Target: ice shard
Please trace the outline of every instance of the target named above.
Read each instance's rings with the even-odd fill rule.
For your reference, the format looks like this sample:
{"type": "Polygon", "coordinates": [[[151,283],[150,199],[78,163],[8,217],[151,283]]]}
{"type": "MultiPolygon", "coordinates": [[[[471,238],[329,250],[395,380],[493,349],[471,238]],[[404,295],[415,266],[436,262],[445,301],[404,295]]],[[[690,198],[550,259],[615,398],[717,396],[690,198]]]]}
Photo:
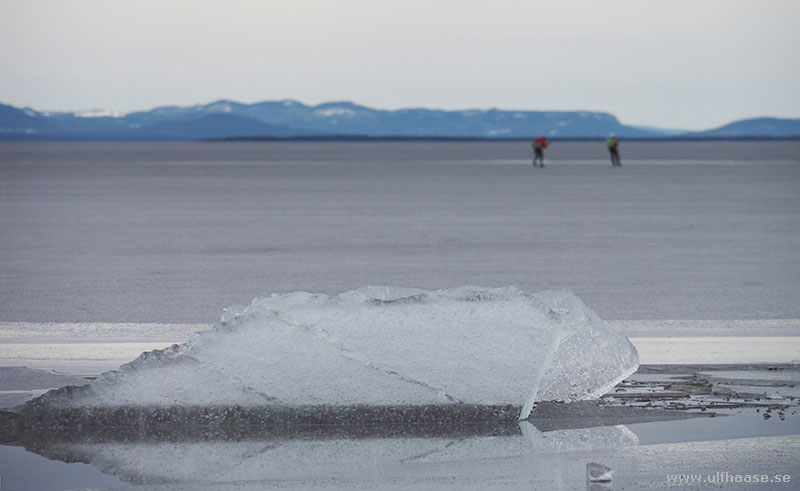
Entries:
{"type": "Polygon", "coordinates": [[[34,402],[39,408],[234,407],[290,408],[403,407],[514,407],[520,419],[526,419],[536,401],[571,401],[598,397],[638,368],[638,355],[628,339],[613,330],[570,291],[559,290],[531,294],[512,287],[500,288],[466,287],[434,291],[386,287],[369,287],[332,296],[299,292],[256,298],[250,305],[227,308],[221,321],[208,331],[197,333],[188,342],[163,350],[144,353],[137,359],[79,389],[55,391],[34,402]]]}

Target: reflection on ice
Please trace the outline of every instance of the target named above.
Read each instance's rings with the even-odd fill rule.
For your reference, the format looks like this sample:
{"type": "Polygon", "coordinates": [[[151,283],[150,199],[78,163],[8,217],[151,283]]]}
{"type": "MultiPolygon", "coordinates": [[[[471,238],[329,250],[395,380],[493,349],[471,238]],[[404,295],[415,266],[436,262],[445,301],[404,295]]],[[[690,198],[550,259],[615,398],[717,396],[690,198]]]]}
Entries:
{"type": "Polygon", "coordinates": [[[610,491],[613,489],[611,485],[613,470],[607,466],[596,462],[591,462],[586,464],[587,486],[587,491],[610,491]]]}
{"type": "Polygon", "coordinates": [[[408,414],[416,411],[422,421],[431,421],[437,412],[419,408],[449,408],[445,411],[461,420],[508,419],[511,414],[525,420],[536,401],[570,401],[597,398],[638,368],[637,352],[625,337],[617,333],[569,291],[550,291],[532,294],[511,287],[490,289],[471,287],[434,291],[374,286],[334,296],[298,292],[257,299],[248,307],[235,306],[227,309],[221,322],[209,331],[196,334],[189,342],[164,350],[145,353],[116,372],[107,372],[86,388],[56,391],[29,404],[26,411],[44,425],[50,412],[76,410],[85,415],[100,407],[107,417],[114,408],[199,408],[207,412],[215,408],[226,411],[255,408],[261,413],[276,414],[298,411],[308,414],[340,407],[347,419],[364,413],[363,408],[400,408],[408,414]]]}
{"type": "Polygon", "coordinates": [[[14,434],[0,431],[0,442],[20,446],[51,459],[88,463],[103,471],[150,490],[229,489],[236,482],[236,489],[260,489],[273,486],[289,489],[482,489],[582,489],[585,485],[585,463],[638,445],[639,439],[625,424],[702,416],[698,413],[605,405],[594,402],[538,404],[527,421],[508,423],[387,424],[357,425],[344,423],[305,425],[147,425],[42,428],[18,427],[14,434]]]}
{"type": "Polygon", "coordinates": [[[230,439],[200,432],[192,438],[162,439],[115,438],[111,436],[73,434],[74,440],[62,433],[60,437],[50,434],[25,441],[26,447],[49,458],[90,463],[99,469],[135,484],[289,481],[299,488],[305,482],[339,479],[367,482],[376,479],[412,479],[414,483],[434,482],[455,472],[463,476],[465,466],[482,479],[499,467],[519,467],[515,474],[536,472],[538,480],[563,481],[563,468],[553,467],[547,456],[557,453],[625,447],[638,444],[637,437],[624,426],[568,429],[540,433],[529,421],[517,425],[446,427],[393,428],[394,435],[381,435],[377,428],[370,434],[318,434],[282,435],[230,439]]]}

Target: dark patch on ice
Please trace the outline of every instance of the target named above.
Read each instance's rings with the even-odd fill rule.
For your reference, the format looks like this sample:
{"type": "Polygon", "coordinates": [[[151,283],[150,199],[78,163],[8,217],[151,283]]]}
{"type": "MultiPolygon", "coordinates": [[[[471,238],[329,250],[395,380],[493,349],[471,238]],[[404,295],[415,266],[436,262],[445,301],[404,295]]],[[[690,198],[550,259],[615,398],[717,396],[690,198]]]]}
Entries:
{"type": "Polygon", "coordinates": [[[694,410],[707,411],[749,408],[763,408],[783,409],[799,406],[800,400],[796,397],[797,385],[796,379],[800,379],[800,370],[792,364],[753,364],[727,365],[653,365],[641,366],[635,375],[619,384],[602,398],[603,403],[669,410],[694,410]],[[769,377],[768,373],[785,374],[785,377],[769,377]]]}
{"type": "Polygon", "coordinates": [[[20,445],[30,449],[60,443],[124,443],[147,442],[202,442],[274,439],[312,439],[316,440],[333,439],[410,438],[459,438],[485,436],[513,436],[521,433],[517,423],[429,423],[425,424],[341,425],[332,424],[314,425],[217,426],[140,426],[86,427],[18,429],[13,433],[7,429],[2,430],[2,443],[20,445]]]}
{"type": "Polygon", "coordinates": [[[567,404],[546,402],[538,403],[527,421],[534,425],[538,430],[543,432],[557,430],[633,424],[651,422],[676,420],[699,417],[709,417],[710,413],[702,413],[654,408],[643,408],[639,407],[602,405],[603,403],[595,401],[579,401],[567,404]]]}
{"type": "MultiPolygon", "coordinates": [[[[331,436],[339,438],[465,436],[510,435],[519,432],[517,418],[520,408],[513,406],[480,406],[460,404],[420,406],[317,406],[295,407],[250,407],[230,406],[208,407],[118,407],[52,408],[36,400],[30,402],[19,412],[0,412],[0,442],[10,443],[45,435],[49,438],[100,441],[138,440],[235,439],[248,437],[277,436],[297,437],[307,435],[317,437],[331,436]]],[[[541,431],[547,431],[673,420],[709,416],[705,413],[631,407],[609,406],[596,402],[540,403],[526,421],[541,431]]]]}
{"type": "Polygon", "coordinates": [[[147,428],[162,428],[167,431],[179,427],[264,427],[305,425],[354,426],[418,425],[428,423],[447,424],[496,423],[515,424],[521,408],[517,406],[486,406],[463,404],[435,405],[383,406],[352,405],[346,406],[258,406],[252,407],[232,406],[106,407],[90,407],[68,408],[50,406],[46,399],[41,398],[29,402],[17,413],[3,413],[4,427],[13,426],[22,431],[48,428],[55,429],[117,428],[122,427],[147,428]]]}
{"type": "Polygon", "coordinates": [[[424,293],[420,293],[422,294],[417,294],[394,299],[384,299],[374,298],[371,300],[372,304],[377,305],[409,304],[422,303],[427,299],[428,295],[424,293]]]}

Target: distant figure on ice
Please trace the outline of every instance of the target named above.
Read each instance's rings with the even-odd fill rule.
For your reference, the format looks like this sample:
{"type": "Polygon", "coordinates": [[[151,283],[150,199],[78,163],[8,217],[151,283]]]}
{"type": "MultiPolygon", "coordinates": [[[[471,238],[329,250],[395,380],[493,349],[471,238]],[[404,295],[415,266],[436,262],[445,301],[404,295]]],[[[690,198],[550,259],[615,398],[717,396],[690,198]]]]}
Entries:
{"type": "Polygon", "coordinates": [[[611,133],[606,141],[607,146],[610,154],[612,166],[621,166],[618,150],[619,143],[617,139],[613,133],[611,133]]]}
{"type": "Polygon", "coordinates": [[[536,167],[537,165],[537,160],[539,163],[539,167],[544,167],[544,158],[543,151],[548,145],[547,139],[543,136],[540,136],[533,141],[532,145],[534,152],[533,162],[533,166],[536,167]]]}

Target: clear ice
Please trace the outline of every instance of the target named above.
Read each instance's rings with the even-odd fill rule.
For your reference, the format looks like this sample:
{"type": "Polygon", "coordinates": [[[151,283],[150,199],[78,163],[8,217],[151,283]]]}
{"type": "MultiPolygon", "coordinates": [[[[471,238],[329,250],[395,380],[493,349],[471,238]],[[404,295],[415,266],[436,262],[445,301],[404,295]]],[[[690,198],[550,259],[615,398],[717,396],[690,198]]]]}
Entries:
{"type": "Polygon", "coordinates": [[[520,419],[526,419],[536,401],[574,401],[599,397],[638,368],[638,354],[627,338],[613,330],[574,294],[563,290],[528,293],[512,287],[496,288],[465,287],[433,291],[387,287],[369,287],[332,296],[301,292],[278,294],[256,299],[248,306],[232,306],[225,310],[221,321],[208,331],[196,333],[188,342],[160,351],[147,352],[116,371],[103,374],[90,385],[79,390],[48,394],[48,404],[55,407],[228,406],[402,406],[464,404],[487,406],[509,405],[520,408],[520,419]]]}

